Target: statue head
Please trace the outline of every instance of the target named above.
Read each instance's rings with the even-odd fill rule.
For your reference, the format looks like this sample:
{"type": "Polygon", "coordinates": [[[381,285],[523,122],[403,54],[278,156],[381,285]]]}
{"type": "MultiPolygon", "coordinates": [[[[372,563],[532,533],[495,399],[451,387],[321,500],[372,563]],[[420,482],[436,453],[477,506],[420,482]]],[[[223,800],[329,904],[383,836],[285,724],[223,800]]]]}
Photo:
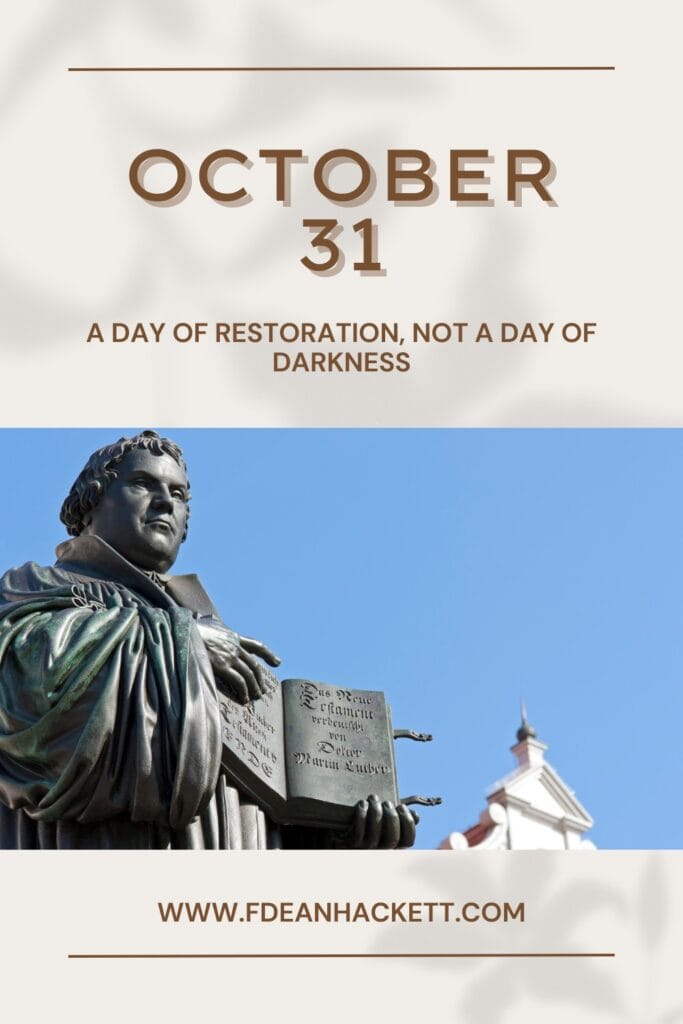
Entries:
{"type": "Polygon", "coordinates": [[[61,509],[60,518],[71,535],[92,534],[99,536],[135,565],[143,569],[165,572],[175,561],[181,543],[186,539],[189,516],[189,483],[181,449],[172,441],[148,430],[130,438],[121,438],[116,442],[93,453],[74,483],[61,509]]]}

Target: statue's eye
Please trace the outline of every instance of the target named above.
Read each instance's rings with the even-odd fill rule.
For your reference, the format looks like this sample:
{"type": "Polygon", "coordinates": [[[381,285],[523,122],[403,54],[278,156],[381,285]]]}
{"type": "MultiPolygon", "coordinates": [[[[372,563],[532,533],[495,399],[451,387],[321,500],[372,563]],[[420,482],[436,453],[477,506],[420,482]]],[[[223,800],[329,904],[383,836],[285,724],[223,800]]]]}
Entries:
{"type": "Polygon", "coordinates": [[[134,489],[141,490],[149,490],[149,484],[148,480],[142,477],[138,478],[134,478],[128,482],[128,486],[134,489]]]}

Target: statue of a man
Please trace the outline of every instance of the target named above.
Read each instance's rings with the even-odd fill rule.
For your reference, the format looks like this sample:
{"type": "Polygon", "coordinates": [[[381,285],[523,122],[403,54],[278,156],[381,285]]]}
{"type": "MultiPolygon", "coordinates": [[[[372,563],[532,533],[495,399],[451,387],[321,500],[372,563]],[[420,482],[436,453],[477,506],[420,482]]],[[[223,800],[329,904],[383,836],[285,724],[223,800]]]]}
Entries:
{"type": "Polygon", "coordinates": [[[186,535],[189,515],[189,484],[181,450],[172,442],[148,430],[93,453],[62,506],[61,518],[72,538],[58,546],[56,565],[46,568],[30,562],[0,578],[0,849],[109,848],[259,849],[282,846],[315,847],[330,844],[369,848],[411,846],[415,837],[415,817],[407,807],[370,798],[356,805],[353,823],[342,839],[321,829],[276,827],[258,806],[235,788],[221,767],[221,728],[217,687],[241,703],[260,699],[264,683],[259,658],[273,666],[279,661],[265,645],[226,628],[195,576],[167,576],[186,535]]]}

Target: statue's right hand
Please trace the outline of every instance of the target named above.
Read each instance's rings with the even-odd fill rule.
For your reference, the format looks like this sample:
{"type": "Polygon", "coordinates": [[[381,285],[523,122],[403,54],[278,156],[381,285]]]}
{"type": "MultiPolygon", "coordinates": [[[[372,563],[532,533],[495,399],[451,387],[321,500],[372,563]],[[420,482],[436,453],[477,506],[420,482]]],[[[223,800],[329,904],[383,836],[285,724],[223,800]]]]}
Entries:
{"type": "Polygon", "coordinates": [[[260,666],[254,655],[242,645],[240,635],[216,621],[199,619],[197,626],[208,653],[217,685],[226,689],[230,696],[242,704],[246,704],[261,697],[265,690],[262,679],[260,666]]]}

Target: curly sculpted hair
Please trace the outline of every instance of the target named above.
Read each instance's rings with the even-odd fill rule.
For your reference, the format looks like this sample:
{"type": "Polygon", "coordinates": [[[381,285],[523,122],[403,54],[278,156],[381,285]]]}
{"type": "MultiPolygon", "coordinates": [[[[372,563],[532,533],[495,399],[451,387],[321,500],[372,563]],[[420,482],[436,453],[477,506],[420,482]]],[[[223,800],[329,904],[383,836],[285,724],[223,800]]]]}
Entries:
{"type": "Polygon", "coordinates": [[[71,536],[79,536],[86,525],[88,515],[97,507],[108,487],[117,477],[117,468],[128,453],[138,449],[143,449],[155,455],[167,455],[174,459],[187,475],[187,470],[180,447],[169,439],[162,437],[154,431],[146,430],[130,438],[123,437],[114,443],[95,451],[90,457],[71,487],[70,491],[61,508],[60,519],[71,536]]]}

